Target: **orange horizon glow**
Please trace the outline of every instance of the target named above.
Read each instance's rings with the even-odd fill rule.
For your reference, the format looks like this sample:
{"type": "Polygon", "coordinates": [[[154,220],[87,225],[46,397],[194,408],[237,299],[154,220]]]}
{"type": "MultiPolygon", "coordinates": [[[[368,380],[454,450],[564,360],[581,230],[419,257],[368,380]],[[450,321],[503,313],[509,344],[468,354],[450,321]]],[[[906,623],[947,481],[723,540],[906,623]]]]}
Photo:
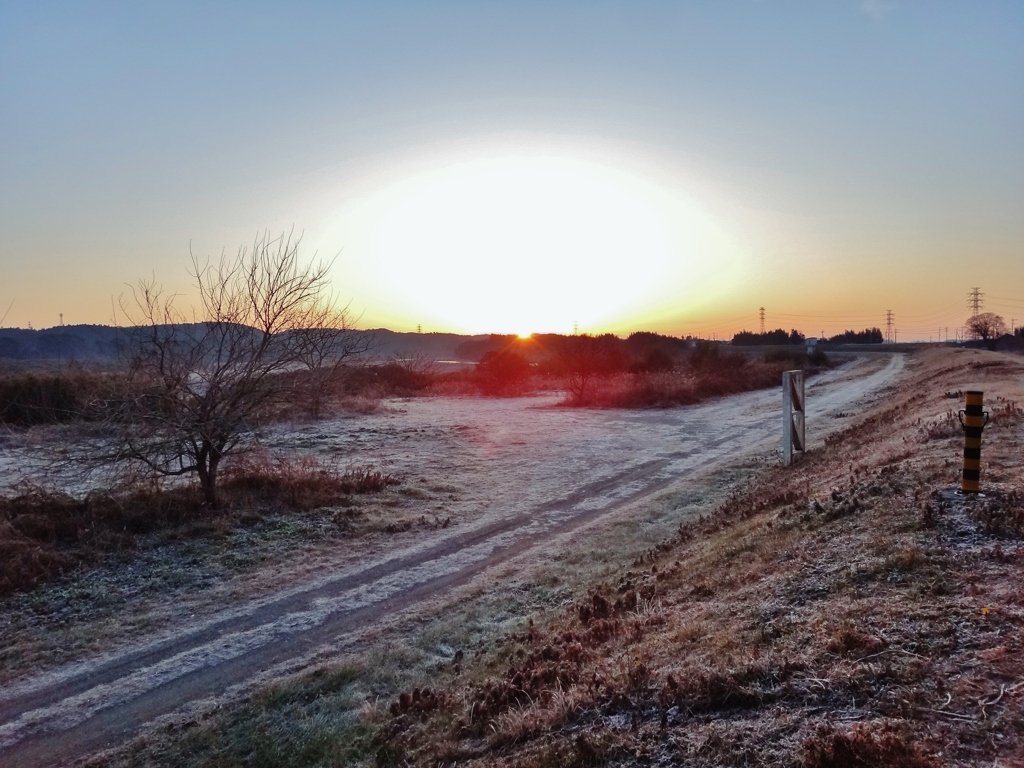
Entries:
{"type": "MultiPolygon", "coordinates": [[[[329,224],[305,234],[302,253],[313,262],[319,252],[339,253],[332,274],[336,295],[351,306],[359,327],[464,334],[512,334],[525,339],[536,333],[628,334],[637,330],[728,341],[738,331],[758,331],[760,306],[766,306],[766,329],[796,329],[811,337],[885,326],[886,309],[895,309],[897,340],[954,339],[966,319],[960,253],[964,245],[953,241],[929,250],[936,260],[924,274],[909,260],[893,259],[872,244],[871,259],[849,260],[844,255],[867,246],[848,239],[809,239],[806,226],[723,202],[696,173],[632,155],[620,146],[533,139],[493,141],[468,153],[423,155],[390,164],[388,177],[370,173],[342,207],[332,209],[329,224]]],[[[91,294],[80,284],[70,300],[60,303],[65,323],[117,323],[102,289],[91,294]]],[[[155,276],[186,305],[192,293],[181,249],[155,276]]],[[[1008,325],[1020,325],[1024,302],[1006,289],[988,294],[986,307],[1004,316],[1008,325]]],[[[105,277],[118,292],[149,269],[132,263],[105,277]]],[[[25,303],[42,304],[42,295],[18,294],[10,324],[25,323],[25,303]]],[[[999,284],[1021,280],[1020,261],[998,273],[999,284]]],[[[204,256],[230,246],[217,241],[195,247],[204,256]]],[[[970,279],[987,288],[994,274],[978,274],[970,279]]],[[[1011,244],[992,243],[990,249],[1012,250],[1011,244]]]]}
{"type": "Polygon", "coordinates": [[[450,159],[377,188],[358,205],[345,211],[336,229],[346,241],[347,264],[339,280],[357,285],[368,307],[391,323],[402,323],[402,315],[421,325],[464,333],[521,333],[525,316],[535,331],[569,333],[576,327],[597,329],[647,324],[683,305],[704,306],[724,298],[742,271],[745,251],[692,197],[614,163],[612,158],[536,150],[450,159]]]}

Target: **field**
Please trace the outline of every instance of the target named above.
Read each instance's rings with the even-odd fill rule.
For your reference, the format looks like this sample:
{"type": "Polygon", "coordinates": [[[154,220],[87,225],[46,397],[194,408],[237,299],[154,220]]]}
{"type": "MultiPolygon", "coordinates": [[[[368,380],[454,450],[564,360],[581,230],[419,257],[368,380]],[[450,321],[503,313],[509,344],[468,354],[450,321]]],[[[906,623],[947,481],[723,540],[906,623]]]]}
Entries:
{"type": "MultiPolygon", "coordinates": [[[[777,392],[752,393],[683,409],[634,411],[557,408],[557,395],[516,398],[422,398],[388,401],[373,413],[268,430],[264,447],[298,452],[292,463],[346,461],[400,481],[332,506],[260,507],[245,521],[156,531],[131,554],[106,555],[83,572],[5,599],[0,741],[21,764],[45,764],[127,738],[157,715],[167,713],[133,742],[91,762],[98,765],[593,764],[986,764],[1019,756],[1019,605],[1008,587],[1018,570],[1019,502],[1020,366],[1015,357],[940,349],[916,355],[905,370],[899,356],[849,365],[814,379],[809,392],[811,450],[795,468],[781,473],[776,463],[777,392]],[[957,482],[959,427],[946,412],[962,405],[951,393],[981,384],[996,412],[986,436],[986,500],[971,504],[947,493],[957,482]]],[[[8,437],[4,456],[21,456],[32,447],[25,435],[8,437]]]]}

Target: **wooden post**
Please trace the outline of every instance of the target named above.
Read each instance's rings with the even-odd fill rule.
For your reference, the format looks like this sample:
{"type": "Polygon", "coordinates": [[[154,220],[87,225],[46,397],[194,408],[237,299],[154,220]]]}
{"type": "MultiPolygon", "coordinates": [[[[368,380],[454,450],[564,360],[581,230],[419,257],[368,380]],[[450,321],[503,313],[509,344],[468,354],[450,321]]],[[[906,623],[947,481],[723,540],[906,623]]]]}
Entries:
{"type": "Polygon", "coordinates": [[[805,400],[804,377],[802,370],[784,371],[782,384],[783,394],[783,462],[785,466],[790,466],[794,460],[794,451],[805,451],[805,400]]]}
{"type": "Polygon", "coordinates": [[[958,412],[959,419],[964,428],[964,441],[961,492],[966,493],[978,493],[980,485],[980,458],[982,431],[988,420],[989,416],[983,410],[983,391],[972,390],[966,392],[965,402],[965,409],[958,412]]]}

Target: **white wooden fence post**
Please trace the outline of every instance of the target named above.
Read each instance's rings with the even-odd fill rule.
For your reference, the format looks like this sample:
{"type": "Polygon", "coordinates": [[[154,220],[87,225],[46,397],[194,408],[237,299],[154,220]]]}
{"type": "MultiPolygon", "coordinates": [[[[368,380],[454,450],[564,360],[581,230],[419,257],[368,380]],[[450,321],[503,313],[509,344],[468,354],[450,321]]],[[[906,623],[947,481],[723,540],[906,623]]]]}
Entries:
{"type": "Polygon", "coordinates": [[[794,460],[794,450],[805,451],[805,402],[804,375],[802,370],[784,371],[782,384],[783,392],[783,465],[790,466],[794,460]]]}

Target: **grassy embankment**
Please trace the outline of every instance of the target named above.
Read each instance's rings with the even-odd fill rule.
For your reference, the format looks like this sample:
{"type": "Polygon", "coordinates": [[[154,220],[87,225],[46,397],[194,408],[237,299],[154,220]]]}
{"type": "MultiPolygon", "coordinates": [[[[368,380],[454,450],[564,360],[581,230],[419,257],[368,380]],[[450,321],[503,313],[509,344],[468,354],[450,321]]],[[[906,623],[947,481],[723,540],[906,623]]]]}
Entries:
{"type": "MultiPolygon", "coordinates": [[[[1024,599],[1019,588],[1024,572],[1024,421],[1021,359],[972,351],[940,350],[920,354],[907,380],[888,397],[789,470],[767,468],[702,519],[684,525],[629,563],[608,554],[594,567],[592,551],[566,553],[545,578],[528,584],[537,607],[533,621],[497,633],[464,612],[427,625],[412,646],[387,638],[372,655],[353,656],[263,690],[235,705],[151,734],[104,763],[117,764],[206,765],[448,765],[487,766],[690,765],[919,766],[1016,764],[1024,759],[1024,599]],[[994,415],[983,440],[983,498],[964,500],[948,493],[957,485],[961,432],[954,414],[967,388],[983,388],[994,415]],[[573,582],[574,565],[592,582],[573,582]],[[466,650],[447,658],[437,648],[466,650]]],[[[472,611],[494,618],[501,602],[529,604],[530,596],[480,592],[472,611]]]]}

